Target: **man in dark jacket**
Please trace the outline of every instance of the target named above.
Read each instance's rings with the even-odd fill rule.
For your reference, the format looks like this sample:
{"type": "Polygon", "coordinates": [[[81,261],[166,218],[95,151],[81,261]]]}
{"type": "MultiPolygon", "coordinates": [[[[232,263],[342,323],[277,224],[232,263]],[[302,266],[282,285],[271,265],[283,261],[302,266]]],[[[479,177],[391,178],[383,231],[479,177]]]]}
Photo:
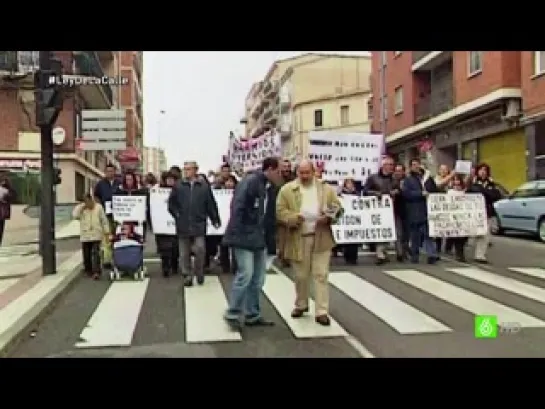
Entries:
{"type": "Polygon", "coordinates": [[[275,158],[266,158],[263,162],[261,171],[252,172],[243,178],[238,184],[235,190],[231,205],[231,216],[223,240],[223,244],[232,248],[234,253],[238,268],[232,286],[229,302],[229,306],[224,316],[228,324],[236,330],[240,327],[240,315],[245,312],[245,323],[249,326],[266,326],[274,324],[261,316],[260,301],[260,294],[265,281],[267,248],[269,242],[274,241],[275,221],[275,197],[268,197],[268,189],[271,184],[279,184],[280,180],[279,161],[275,158]]]}
{"type": "Polygon", "coordinates": [[[405,166],[402,164],[396,164],[394,171],[394,192],[397,193],[393,195],[394,208],[394,212],[396,231],[396,250],[397,260],[400,262],[404,261],[408,254],[410,254],[409,247],[409,231],[405,200],[401,193],[401,186],[406,175],[405,166]]]}
{"type": "Polygon", "coordinates": [[[205,242],[207,218],[211,220],[212,224],[217,228],[221,225],[217,204],[209,184],[197,174],[198,167],[196,162],[185,162],[184,167],[184,179],[180,180],[173,189],[168,200],[168,210],[176,221],[177,230],[180,241],[180,251],[182,259],[181,267],[185,280],[185,286],[193,286],[193,276],[197,275],[197,284],[202,285],[204,281],[205,242]],[[192,247],[195,255],[194,272],[191,268],[191,257],[192,247]]]}
{"type": "MultiPolygon", "coordinates": [[[[363,190],[367,196],[375,196],[379,198],[383,195],[389,195],[393,197],[399,193],[399,190],[395,190],[395,182],[393,177],[394,165],[394,160],[390,157],[385,157],[382,161],[382,166],[378,173],[370,175],[366,181],[363,190]]],[[[387,261],[386,252],[388,243],[376,243],[375,251],[376,257],[376,264],[380,265],[387,261]]]]}
{"type": "Polygon", "coordinates": [[[112,227],[113,220],[112,211],[112,198],[113,194],[117,191],[120,185],[119,181],[116,178],[116,168],[112,164],[108,164],[105,169],[105,177],[98,182],[95,187],[94,192],[94,197],[102,206],[112,227]]]}
{"type": "Polygon", "coordinates": [[[411,263],[419,263],[419,254],[420,244],[422,243],[428,257],[428,264],[435,264],[438,259],[435,240],[430,239],[428,225],[427,197],[431,193],[437,193],[437,187],[432,177],[422,168],[420,160],[415,158],[410,161],[410,172],[403,181],[401,188],[403,197],[406,203],[407,217],[409,221],[409,228],[411,247],[411,263]]]}

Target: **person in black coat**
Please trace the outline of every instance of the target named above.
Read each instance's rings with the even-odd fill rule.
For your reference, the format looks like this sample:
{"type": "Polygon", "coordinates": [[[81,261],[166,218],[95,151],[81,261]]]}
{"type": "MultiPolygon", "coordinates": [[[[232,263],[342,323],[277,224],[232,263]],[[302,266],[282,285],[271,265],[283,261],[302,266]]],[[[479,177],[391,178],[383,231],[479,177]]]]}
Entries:
{"type": "MultiPolygon", "coordinates": [[[[495,214],[494,203],[502,198],[502,193],[494,181],[491,177],[491,171],[489,165],[483,163],[476,166],[475,171],[475,175],[470,182],[466,191],[468,193],[478,193],[483,195],[485,202],[487,218],[487,226],[489,226],[490,220],[495,214]]],[[[488,233],[483,236],[477,237],[475,239],[475,253],[474,257],[476,262],[486,264],[487,262],[486,254],[490,243],[490,234],[488,233]]]]}
{"type": "MultiPolygon", "coordinates": [[[[179,274],[179,249],[178,238],[176,234],[172,235],[164,234],[155,234],[157,251],[160,257],[163,276],[167,277],[171,274],[179,274]]],[[[164,172],[161,176],[159,187],[164,188],[171,188],[176,184],[176,179],[174,175],[168,172],[164,172]]]]}
{"type": "MultiPolygon", "coordinates": [[[[345,262],[349,265],[357,265],[358,257],[358,251],[362,244],[354,243],[352,244],[344,244],[338,247],[342,248],[345,262]]],[[[360,195],[361,193],[357,188],[355,181],[350,178],[344,180],[341,192],[341,194],[348,195],[360,195]]]]}
{"type": "Polygon", "coordinates": [[[419,159],[414,158],[410,162],[410,171],[404,180],[401,187],[401,193],[406,205],[407,217],[409,220],[409,227],[411,247],[411,263],[418,263],[419,259],[420,243],[422,243],[428,257],[428,264],[435,264],[438,260],[435,240],[432,240],[429,235],[428,223],[427,200],[427,196],[431,193],[437,193],[437,188],[433,178],[430,177],[429,173],[422,168],[421,163],[419,159]]]}

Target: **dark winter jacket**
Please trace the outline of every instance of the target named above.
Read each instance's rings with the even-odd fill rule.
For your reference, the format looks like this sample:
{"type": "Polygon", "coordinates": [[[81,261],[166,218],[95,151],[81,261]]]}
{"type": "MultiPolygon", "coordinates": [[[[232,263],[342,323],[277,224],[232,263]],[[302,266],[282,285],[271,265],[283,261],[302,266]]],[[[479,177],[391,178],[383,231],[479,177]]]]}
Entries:
{"type": "MultiPolygon", "coordinates": [[[[245,249],[255,251],[267,248],[265,210],[265,200],[267,193],[267,180],[264,174],[260,170],[246,175],[238,184],[235,190],[231,204],[231,210],[230,219],[225,232],[223,240],[223,244],[230,247],[245,249]]],[[[267,228],[275,230],[275,223],[267,228]]],[[[268,208],[272,205],[270,200],[267,201],[268,208]]],[[[270,222],[271,218],[267,218],[267,222],[270,222]]]]}
{"type": "Polygon", "coordinates": [[[206,235],[207,219],[209,218],[213,224],[220,224],[221,222],[216,201],[214,197],[210,186],[205,179],[199,178],[192,182],[185,180],[179,181],[172,191],[168,200],[168,210],[175,219],[179,237],[200,237],[206,235]]]}
{"type": "Polygon", "coordinates": [[[120,185],[119,180],[115,179],[111,182],[103,177],[96,185],[94,191],[94,196],[106,211],[107,208],[106,203],[109,202],[111,203],[113,194],[119,189],[120,185]]]}
{"type": "Polygon", "coordinates": [[[437,188],[433,179],[428,175],[424,175],[421,173],[410,172],[403,181],[402,186],[402,196],[406,204],[406,216],[408,219],[410,225],[416,225],[426,223],[428,218],[427,211],[427,199],[423,192],[425,191],[429,193],[437,193],[437,188]],[[422,182],[424,177],[424,185],[422,182]]]}
{"type": "Polygon", "coordinates": [[[486,209],[487,217],[491,217],[495,215],[495,212],[493,204],[502,198],[502,194],[500,190],[495,183],[495,182],[490,179],[481,180],[476,177],[468,187],[466,191],[468,193],[479,193],[483,195],[485,200],[486,209]]]}

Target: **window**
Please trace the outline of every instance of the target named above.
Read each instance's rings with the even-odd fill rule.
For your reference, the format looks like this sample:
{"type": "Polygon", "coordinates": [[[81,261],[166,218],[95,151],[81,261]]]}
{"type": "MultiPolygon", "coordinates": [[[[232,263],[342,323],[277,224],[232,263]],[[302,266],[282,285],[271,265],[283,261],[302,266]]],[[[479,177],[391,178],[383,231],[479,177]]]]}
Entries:
{"type": "Polygon", "coordinates": [[[482,70],[482,51],[470,51],[469,54],[469,71],[468,75],[471,76],[481,72],[482,70]]]}
{"type": "Polygon", "coordinates": [[[403,112],[403,87],[400,86],[395,89],[395,106],[394,110],[396,115],[403,112]]]}
{"type": "Polygon", "coordinates": [[[392,52],[394,53],[394,58],[400,56],[402,52],[400,51],[396,51],[392,52]]]}
{"type": "Polygon", "coordinates": [[[323,111],[320,109],[318,109],[314,111],[314,126],[317,127],[322,127],[323,125],[323,111]]]}
{"type": "Polygon", "coordinates": [[[537,75],[544,73],[545,73],[545,51],[534,51],[534,74],[537,75]]]}
{"type": "Polygon", "coordinates": [[[537,196],[541,197],[545,197],[545,181],[538,181],[537,184],[537,196]]]}
{"type": "Polygon", "coordinates": [[[344,105],[340,107],[340,118],[341,124],[342,126],[350,124],[349,123],[349,107],[348,105],[344,105]]]}
{"type": "Polygon", "coordinates": [[[536,196],[536,182],[528,182],[519,187],[513,192],[512,197],[515,198],[525,198],[532,197],[536,196]]]}

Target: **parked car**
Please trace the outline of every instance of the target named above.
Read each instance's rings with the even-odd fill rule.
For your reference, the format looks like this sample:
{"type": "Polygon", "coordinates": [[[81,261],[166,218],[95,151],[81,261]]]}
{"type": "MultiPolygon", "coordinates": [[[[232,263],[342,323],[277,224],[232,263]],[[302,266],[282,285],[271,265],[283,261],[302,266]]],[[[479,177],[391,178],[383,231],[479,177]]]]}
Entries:
{"type": "Polygon", "coordinates": [[[496,215],[492,220],[491,230],[492,234],[503,234],[506,230],[531,233],[538,237],[543,242],[545,242],[545,179],[525,183],[519,187],[511,194],[505,198],[500,200],[494,204],[496,215]]]}

